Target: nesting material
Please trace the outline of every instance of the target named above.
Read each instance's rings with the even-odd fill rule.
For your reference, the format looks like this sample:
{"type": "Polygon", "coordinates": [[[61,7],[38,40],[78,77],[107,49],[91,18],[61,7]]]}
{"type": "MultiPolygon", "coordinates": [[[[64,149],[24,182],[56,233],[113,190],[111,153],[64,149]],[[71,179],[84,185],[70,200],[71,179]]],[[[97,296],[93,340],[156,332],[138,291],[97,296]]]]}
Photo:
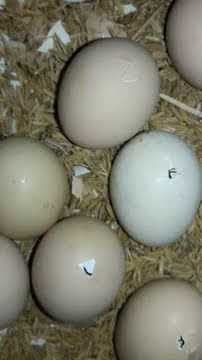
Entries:
{"type": "Polygon", "coordinates": [[[2,57],[0,59],[0,74],[4,74],[6,70],[6,64],[5,59],[6,58],[2,57]]]}
{"type": "Polygon", "coordinates": [[[65,3],[68,4],[81,3],[87,0],[64,0],[65,3]]]}
{"type": "Polygon", "coordinates": [[[5,48],[9,48],[13,47],[20,48],[25,48],[24,44],[20,42],[14,40],[6,34],[2,32],[1,34],[0,32],[0,47],[5,48]]]}
{"type": "Polygon", "coordinates": [[[132,4],[125,4],[124,6],[123,4],[123,9],[124,15],[128,15],[133,13],[137,11],[137,7],[132,4]]]}
{"type": "Polygon", "coordinates": [[[15,89],[20,86],[21,86],[21,82],[18,80],[10,80],[10,85],[15,89]]]}
{"type": "Polygon", "coordinates": [[[46,53],[54,47],[54,36],[56,35],[61,42],[65,45],[66,45],[71,42],[70,36],[69,35],[65,30],[63,26],[61,21],[57,21],[52,27],[48,33],[47,37],[39,48],[38,51],[42,53],[46,53]]]}
{"type": "MultiPolygon", "coordinates": [[[[90,0],[77,3],[53,0],[37,1],[26,0],[23,7],[17,6],[17,2],[8,0],[7,5],[1,13],[0,34],[7,34],[8,42],[0,36],[0,57],[4,57],[8,66],[5,73],[0,75],[0,137],[10,136],[14,131],[19,135],[28,135],[42,141],[52,148],[61,159],[69,173],[73,175],[73,167],[82,165],[90,169],[90,173],[79,177],[91,190],[81,198],[72,196],[70,206],[65,208],[64,215],[79,213],[96,217],[115,229],[123,243],[126,254],[126,273],[124,283],[112,307],[95,325],[89,328],[72,328],[55,323],[40,312],[31,299],[28,304],[27,310],[1,340],[1,360],[32,360],[36,359],[57,360],[69,359],[80,360],[92,359],[101,360],[116,360],[112,339],[117,312],[128,296],[137,288],[152,279],[172,277],[188,280],[202,292],[202,208],[200,209],[189,230],[178,243],[161,249],[146,248],[130,239],[117,224],[108,197],[108,179],[112,162],[117,149],[92,151],[74,146],[63,136],[56,121],[54,108],[56,88],[62,69],[75,50],[90,40],[103,36],[118,36],[140,41],[152,53],[158,64],[161,77],[161,93],[173,99],[173,103],[166,98],[162,98],[150,120],[149,128],[165,130],[175,133],[191,145],[202,164],[202,121],[195,113],[187,111],[187,107],[201,111],[202,93],[185,83],[171,65],[166,52],[163,32],[167,10],[171,0],[140,0],[130,1],[138,10],[125,16],[122,5],[130,2],[118,0],[90,0]],[[72,40],[66,46],[54,35],[54,48],[45,56],[38,51],[53,24],[60,20],[72,40]],[[14,79],[8,72],[16,72],[17,80],[21,80],[22,86],[13,89],[8,80],[14,79]],[[47,342],[43,346],[33,346],[30,341],[41,338],[47,342]],[[100,25],[105,18],[104,28],[100,25]],[[187,105],[181,108],[178,103],[187,105]]],[[[36,239],[17,242],[26,257],[36,240],[36,239]]]]}
{"type": "Polygon", "coordinates": [[[73,167],[73,170],[74,176],[79,177],[77,176],[82,176],[86,175],[90,173],[90,170],[86,167],[81,165],[77,165],[73,167]]]}
{"type": "Polygon", "coordinates": [[[77,165],[73,167],[72,186],[72,194],[78,199],[82,200],[85,195],[88,195],[91,191],[91,190],[88,184],[85,182],[84,181],[83,177],[91,172],[90,171],[87,167],[81,165],[77,165]]]}
{"type": "Polygon", "coordinates": [[[42,347],[46,344],[46,340],[41,338],[36,338],[38,339],[34,339],[31,341],[31,345],[34,346],[38,347],[42,347]]]}
{"type": "Polygon", "coordinates": [[[4,0],[0,0],[0,10],[3,10],[6,5],[6,1],[4,0]]]}

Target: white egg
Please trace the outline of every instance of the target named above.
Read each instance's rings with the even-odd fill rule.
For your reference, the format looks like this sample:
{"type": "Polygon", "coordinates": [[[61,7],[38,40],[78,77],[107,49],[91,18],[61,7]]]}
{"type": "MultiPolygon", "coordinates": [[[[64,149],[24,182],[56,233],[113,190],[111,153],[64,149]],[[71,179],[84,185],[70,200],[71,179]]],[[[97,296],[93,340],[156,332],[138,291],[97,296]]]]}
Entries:
{"type": "Polygon", "coordinates": [[[123,248],[115,232],[110,229],[104,224],[97,220],[81,216],[66,219],[55,225],[43,238],[37,247],[32,266],[32,282],[36,297],[46,312],[56,319],[65,322],[76,324],[88,324],[92,322],[108,308],[114,300],[122,282],[125,268],[123,248]]]}
{"type": "Polygon", "coordinates": [[[57,221],[69,196],[69,186],[64,167],[53,151],[43,144],[30,138],[22,137],[10,137],[0,143],[0,232],[10,238],[22,239],[40,235],[44,232],[57,221]]]}
{"type": "Polygon", "coordinates": [[[24,260],[22,255],[17,247],[14,242],[10,240],[2,235],[0,235],[0,329],[7,327],[12,321],[16,320],[19,315],[22,311],[26,303],[27,298],[29,289],[29,275],[27,266],[24,260]]]}
{"type": "Polygon", "coordinates": [[[153,131],[140,134],[127,143],[120,151],[113,164],[110,182],[110,192],[113,207],[120,223],[131,237],[147,245],[156,246],[160,246],[171,243],[180,237],[190,226],[199,206],[201,198],[201,186],[202,182],[200,165],[193,150],[176,135],[160,131],[153,131]]]}

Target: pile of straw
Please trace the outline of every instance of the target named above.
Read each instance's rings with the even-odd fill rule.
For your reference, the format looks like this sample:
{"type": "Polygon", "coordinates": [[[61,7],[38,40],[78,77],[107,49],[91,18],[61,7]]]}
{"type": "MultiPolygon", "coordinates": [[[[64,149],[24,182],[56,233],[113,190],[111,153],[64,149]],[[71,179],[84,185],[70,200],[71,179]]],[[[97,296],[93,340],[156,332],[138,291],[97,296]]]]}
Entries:
{"type": "MultiPolygon", "coordinates": [[[[72,185],[72,197],[70,205],[65,208],[64,215],[79,213],[97,217],[116,230],[125,247],[126,257],[126,274],[123,286],[108,312],[89,328],[72,328],[53,321],[40,312],[30,297],[26,311],[14,325],[0,334],[0,360],[39,360],[91,360],[95,359],[104,360],[115,359],[113,344],[113,332],[117,313],[129,295],[137,288],[152,279],[166,277],[173,277],[190,281],[202,292],[202,209],[200,209],[190,229],[178,243],[162,249],[147,248],[130,239],[117,224],[108,197],[108,179],[112,160],[117,150],[85,150],[71,144],[63,135],[59,129],[55,114],[55,97],[59,76],[66,62],[77,48],[93,39],[106,36],[114,36],[125,37],[139,41],[152,53],[158,64],[161,77],[161,100],[149,123],[149,128],[167,130],[175,133],[192,145],[202,163],[202,124],[200,116],[200,105],[202,101],[202,92],[193,88],[183,81],[171,65],[166,52],[164,37],[164,27],[166,15],[171,0],[136,0],[129,2],[135,6],[130,14],[124,14],[125,6],[129,3],[119,0],[92,0],[68,4],[61,0],[20,0],[7,0],[6,7],[0,11],[0,132],[1,139],[13,134],[27,135],[40,140],[53,149],[64,163],[72,185]],[[45,54],[38,51],[52,25],[61,20],[72,41],[65,45],[57,37],[54,41],[54,48],[45,54]],[[74,176],[75,166],[84,165],[89,171],[80,178],[74,176]],[[13,81],[18,81],[17,85],[13,81]]],[[[27,259],[36,240],[22,241],[18,243],[27,259]]]]}

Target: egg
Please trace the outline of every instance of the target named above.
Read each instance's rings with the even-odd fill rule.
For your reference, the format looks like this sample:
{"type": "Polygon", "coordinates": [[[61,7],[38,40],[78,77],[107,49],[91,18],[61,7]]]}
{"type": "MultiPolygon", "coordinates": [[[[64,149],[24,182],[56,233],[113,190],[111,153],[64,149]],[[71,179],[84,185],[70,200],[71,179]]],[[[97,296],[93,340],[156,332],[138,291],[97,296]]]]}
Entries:
{"type": "Polygon", "coordinates": [[[53,151],[43,144],[30,138],[22,137],[10,137],[0,142],[0,233],[10,238],[22,239],[33,237],[40,235],[56,222],[62,211],[65,203],[69,196],[69,187],[64,167],[53,151]]]}
{"type": "Polygon", "coordinates": [[[156,280],[147,284],[132,295],[119,315],[116,327],[114,341],[119,360],[187,360],[198,360],[202,358],[202,298],[200,293],[188,283],[178,280],[166,279],[168,280],[156,280]]]}
{"type": "Polygon", "coordinates": [[[154,246],[161,246],[172,243],[180,237],[190,226],[199,207],[201,196],[202,173],[200,165],[195,154],[191,148],[177,136],[167,132],[154,130],[149,132],[141,133],[127,143],[119,152],[113,164],[110,179],[110,191],[111,201],[117,218],[122,226],[131,237],[147,245],[154,246]]]}
{"type": "Polygon", "coordinates": [[[115,146],[124,142],[137,133],[145,124],[154,110],[159,98],[159,91],[160,83],[158,69],[154,60],[148,51],[140,45],[130,40],[118,38],[107,38],[94,41],[85,46],[73,56],[66,69],[59,84],[58,99],[58,115],[61,126],[66,136],[74,143],[81,146],[89,148],[105,148],[115,146]]]}
{"type": "Polygon", "coordinates": [[[23,257],[15,243],[6,237],[0,234],[0,329],[3,329],[11,324],[15,320],[16,320],[24,308],[27,298],[29,290],[29,276],[28,269],[23,257]]]}
{"type": "Polygon", "coordinates": [[[173,2],[171,10],[169,12],[166,27],[166,39],[168,51],[171,59],[177,70],[186,81],[196,88],[202,89],[202,68],[201,64],[202,60],[202,39],[201,35],[202,31],[202,0],[177,0],[173,2]]]}
{"type": "Polygon", "coordinates": [[[201,167],[201,202],[202,200],[202,165],[201,167]]]}
{"type": "Polygon", "coordinates": [[[45,312],[57,320],[76,325],[88,325],[92,322],[107,309],[114,300],[123,280],[125,264],[124,263],[124,252],[121,244],[116,234],[104,224],[97,220],[83,216],[78,216],[65,219],[57,224],[47,233],[39,244],[33,257],[32,272],[32,282],[35,295],[45,312]]]}

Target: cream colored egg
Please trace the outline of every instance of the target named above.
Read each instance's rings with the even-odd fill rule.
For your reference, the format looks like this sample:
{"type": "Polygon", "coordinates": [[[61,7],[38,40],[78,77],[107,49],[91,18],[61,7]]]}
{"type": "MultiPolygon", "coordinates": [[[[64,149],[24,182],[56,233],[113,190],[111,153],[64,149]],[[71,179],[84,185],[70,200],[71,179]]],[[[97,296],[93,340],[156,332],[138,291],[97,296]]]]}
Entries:
{"type": "Polygon", "coordinates": [[[200,293],[187,282],[175,280],[157,280],[149,283],[137,291],[128,301],[119,315],[115,332],[115,345],[119,360],[202,360],[202,298],[200,293]]]}
{"type": "Polygon", "coordinates": [[[193,86],[202,89],[202,68],[201,64],[202,60],[202,35],[201,37],[202,29],[202,0],[174,0],[172,6],[169,12],[166,27],[166,41],[169,55],[177,70],[185,80],[189,82],[193,86]]]}
{"type": "Polygon", "coordinates": [[[148,51],[140,45],[130,40],[117,38],[110,39],[108,38],[94,41],[90,43],[77,52],[68,65],[59,86],[58,105],[59,120],[66,136],[73,142],[81,146],[92,148],[101,148],[110,147],[121,144],[137,133],[145,124],[149,119],[159,99],[159,90],[160,84],[159,75],[156,63],[148,51]]]}
{"type": "Polygon", "coordinates": [[[202,166],[201,168],[201,202],[202,200],[202,166]]]}
{"type": "Polygon", "coordinates": [[[41,305],[49,315],[58,320],[74,324],[88,324],[93,321],[108,308],[115,298],[118,290],[122,283],[124,272],[124,254],[122,246],[116,234],[104,224],[97,220],[86,217],[79,216],[66,219],[58,223],[47,233],[39,244],[33,259],[32,270],[32,281],[33,287],[36,297],[41,305]]]}
{"type": "Polygon", "coordinates": [[[184,142],[176,135],[161,131],[152,131],[140,134],[127,143],[119,152],[113,164],[110,180],[110,193],[113,207],[120,223],[132,238],[150,246],[163,246],[171,243],[178,239],[190,227],[199,207],[201,199],[201,189],[202,179],[201,167],[193,149],[184,142]]]}
{"type": "Polygon", "coordinates": [[[29,289],[29,275],[27,266],[24,260],[22,255],[17,247],[14,242],[10,240],[2,235],[0,235],[0,329],[3,329],[12,323],[12,321],[16,320],[23,309],[26,303],[27,298],[29,289]]]}
{"type": "Polygon", "coordinates": [[[40,235],[56,222],[62,211],[66,200],[68,200],[69,192],[69,187],[64,168],[62,164],[53,151],[43,144],[30,138],[22,137],[12,137],[0,142],[0,232],[9,237],[19,239],[32,237],[40,235]]]}

